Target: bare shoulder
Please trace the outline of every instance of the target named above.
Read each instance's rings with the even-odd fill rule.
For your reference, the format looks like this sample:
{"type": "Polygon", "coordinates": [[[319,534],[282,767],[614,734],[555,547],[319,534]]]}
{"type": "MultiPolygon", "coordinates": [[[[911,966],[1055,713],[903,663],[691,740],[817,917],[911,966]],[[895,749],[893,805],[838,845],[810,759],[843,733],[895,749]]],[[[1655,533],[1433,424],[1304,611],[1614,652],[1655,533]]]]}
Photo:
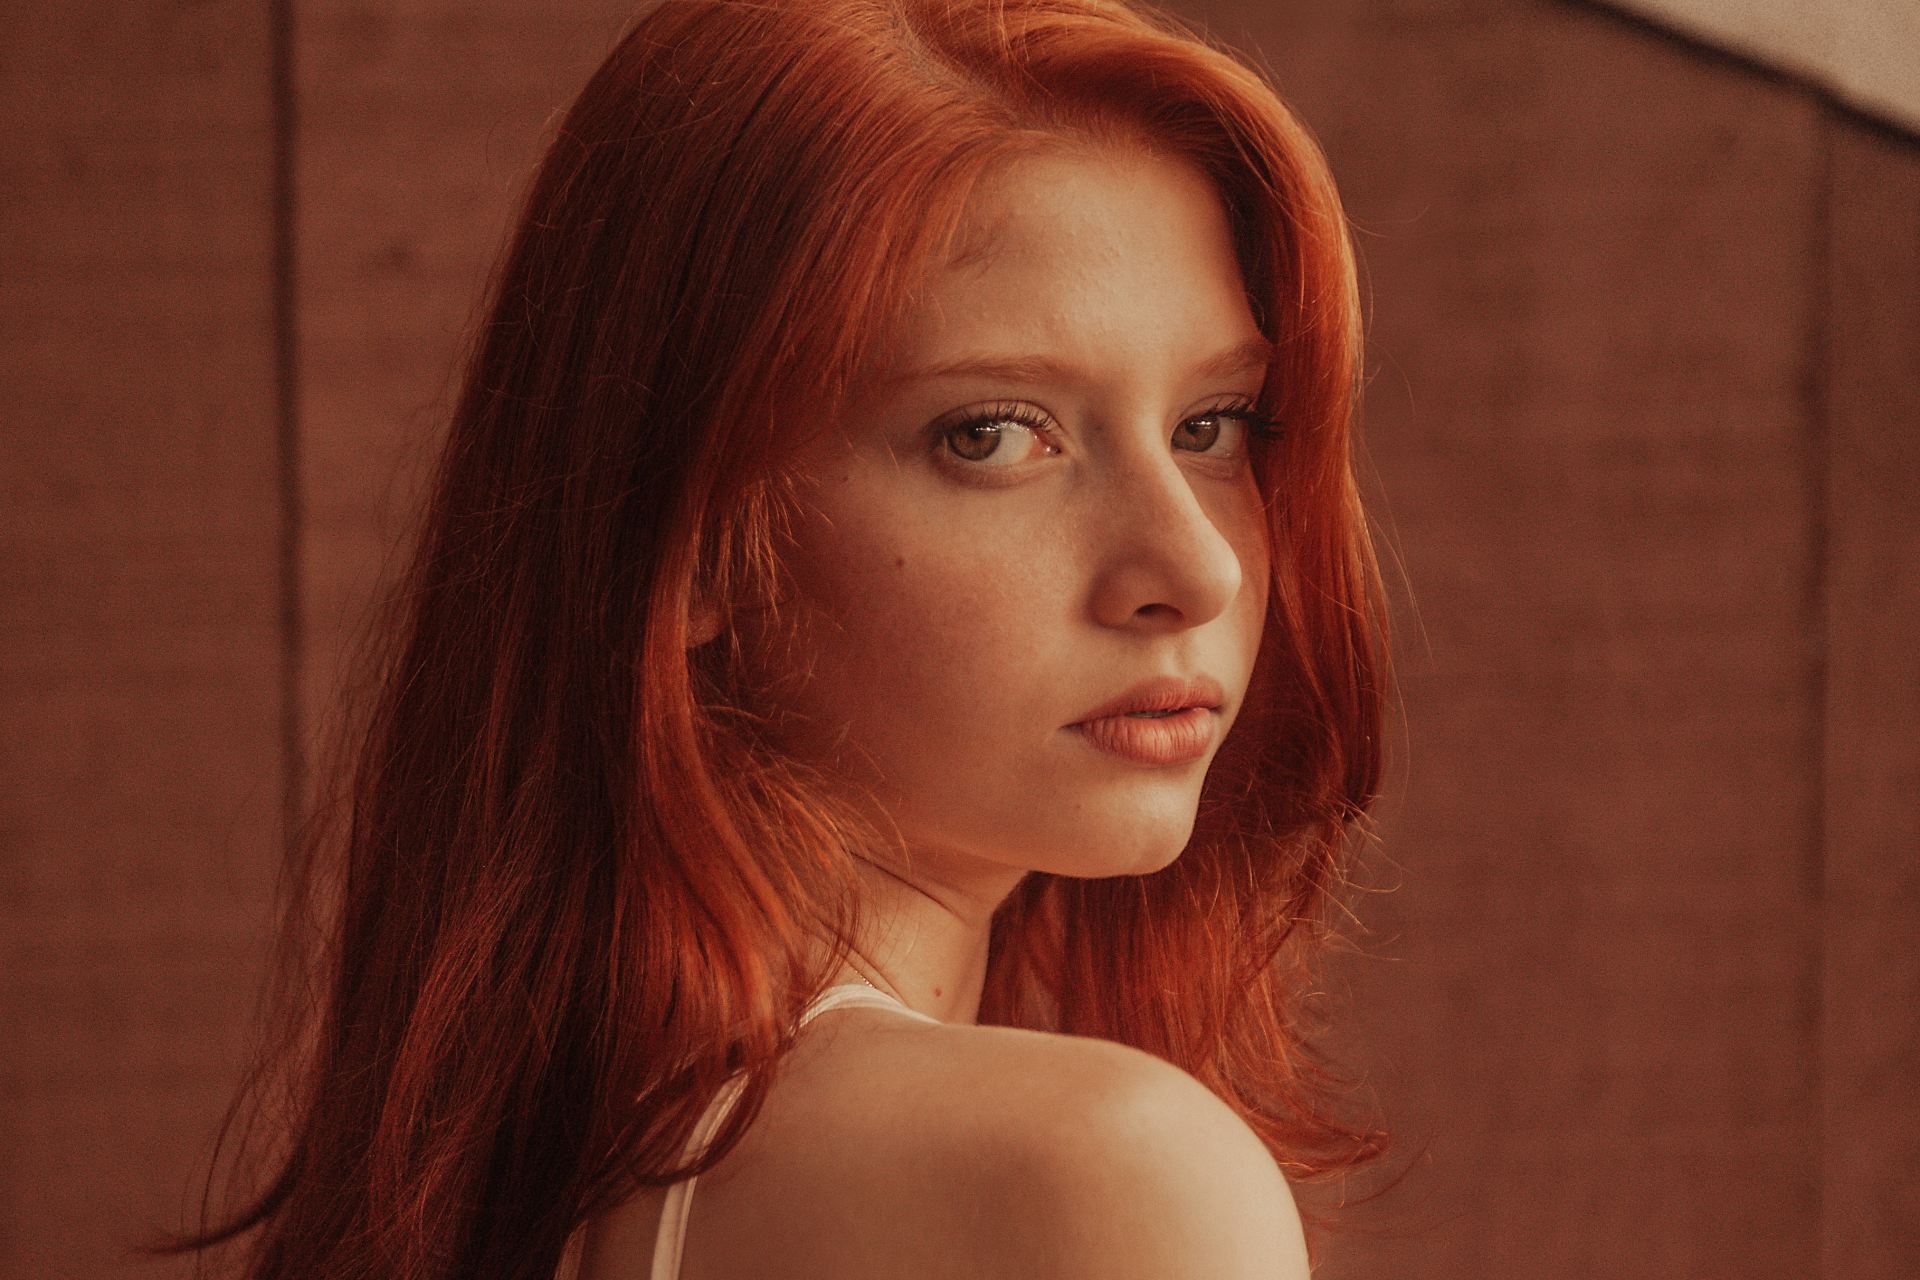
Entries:
{"type": "Polygon", "coordinates": [[[984,1192],[996,1196],[1000,1230],[982,1235],[981,1274],[1040,1277],[1216,1277],[1220,1280],[1304,1280],[1309,1272],[1303,1235],[1291,1188],[1259,1137],[1218,1096],[1185,1071],[1150,1054],[1105,1041],[1074,1037],[1040,1037],[1035,1043],[1009,1045],[1008,1079],[1000,1092],[996,1144],[1004,1148],[1006,1177],[984,1192]],[[1037,1076],[1048,1082],[1037,1089],[1027,1082],[1037,1076]]]}
{"type": "MultiPolygon", "coordinates": [[[[1190,1075],[1154,1056],[1107,1041],[1002,1028],[928,1024],[873,1010],[844,1010],[822,1019],[805,1035],[740,1147],[700,1180],[688,1226],[681,1280],[722,1280],[771,1274],[793,1277],[1000,1277],[1303,1280],[1308,1273],[1298,1216],[1286,1181],[1256,1136],[1222,1101],[1190,1075]]],[[[641,1203],[619,1249],[601,1248],[583,1280],[642,1277],[659,1211],[641,1203]]]]}

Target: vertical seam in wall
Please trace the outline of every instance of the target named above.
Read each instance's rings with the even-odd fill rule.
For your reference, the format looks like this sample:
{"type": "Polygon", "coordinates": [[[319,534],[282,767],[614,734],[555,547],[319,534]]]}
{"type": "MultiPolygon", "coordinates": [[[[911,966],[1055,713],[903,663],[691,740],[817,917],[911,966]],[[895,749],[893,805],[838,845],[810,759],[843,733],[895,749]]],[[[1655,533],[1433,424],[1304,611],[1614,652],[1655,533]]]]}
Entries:
{"type": "Polygon", "coordinates": [[[1832,253],[1834,214],[1834,145],[1838,114],[1825,97],[1815,96],[1815,166],[1809,253],[1810,292],[1805,335],[1808,511],[1807,656],[1810,711],[1811,811],[1806,878],[1812,918],[1809,1035],[1812,1135],[1819,1156],[1812,1188],[1819,1276],[1829,1275],[1828,1175],[1826,1066],[1827,930],[1827,874],[1829,706],[1831,459],[1832,310],[1833,306],[1832,253]]]}
{"type": "Polygon", "coordinates": [[[306,767],[301,712],[303,637],[301,554],[302,522],[296,291],[295,198],[296,113],[292,0],[269,0],[271,105],[273,162],[271,207],[273,276],[272,307],[279,526],[280,731],[283,775],[282,834],[284,852],[293,852],[303,821],[306,767]]]}

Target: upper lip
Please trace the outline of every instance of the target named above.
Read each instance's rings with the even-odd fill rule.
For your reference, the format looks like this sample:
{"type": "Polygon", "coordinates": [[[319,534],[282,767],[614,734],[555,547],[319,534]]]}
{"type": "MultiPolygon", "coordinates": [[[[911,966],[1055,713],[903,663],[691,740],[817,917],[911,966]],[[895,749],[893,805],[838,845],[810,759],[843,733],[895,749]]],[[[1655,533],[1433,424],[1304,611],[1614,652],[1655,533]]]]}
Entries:
{"type": "Polygon", "coordinates": [[[1224,693],[1218,681],[1207,675],[1197,675],[1190,678],[1160,676],[1136,684],[1121,695],[1083,715],[1077,723],[1135,712],[1175,710],[1198,706],[1216,710],[1224,700],[1224,693]]]}

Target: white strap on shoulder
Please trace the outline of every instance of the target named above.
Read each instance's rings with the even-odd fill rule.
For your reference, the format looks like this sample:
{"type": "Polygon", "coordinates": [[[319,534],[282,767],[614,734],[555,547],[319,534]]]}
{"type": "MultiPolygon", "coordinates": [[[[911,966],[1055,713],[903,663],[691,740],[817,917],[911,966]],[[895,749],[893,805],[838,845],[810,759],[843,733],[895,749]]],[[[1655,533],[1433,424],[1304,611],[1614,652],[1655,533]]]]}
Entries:
{"type": "MultiPolygon", "coordinates": [[[[697,1174],[671,1185],[665,1195],[650,1275],[651,1280],[677,1280],[684,1248],[691,1199],[697,1180],[697,1174]]],[[[745,1083],[745,1076],[734,1076],[724,1083],[691,1135],[688,1151],[705,1151],[732,1108],[745,1083]]]]}
{"type": "MultiPolygon", "coordinates": [[[[671,1185],[665,1194],[649,1280],[677,1280],[683,1255],[692,1197],[698,1175],[671,1185]]],[[[798,1024],[804,1026],[819,1014],[838,1007],[860,1006],[890,1009],[931,1023],[939,1021],[866,984],[842,984],[827,988],[803,1011],[798,1024]]],[[[688,1151],[704,1151],[728,1116],[746,1080],[743,1076],[734,1076],[724,1084],[691,1136],[688,1151]]]]}
{"type": "Polygon", "coordinates": [[[808,1007],[801,1016],[799,1025],[804,1025],[820,1013],[839,1007],[858,1006],[881,1008],[899,1012],[929,1022],[939,1022],[936,1018],[913,1009],[899,1000],[865,984],[840,984],[826,989],[808,1007]]]}

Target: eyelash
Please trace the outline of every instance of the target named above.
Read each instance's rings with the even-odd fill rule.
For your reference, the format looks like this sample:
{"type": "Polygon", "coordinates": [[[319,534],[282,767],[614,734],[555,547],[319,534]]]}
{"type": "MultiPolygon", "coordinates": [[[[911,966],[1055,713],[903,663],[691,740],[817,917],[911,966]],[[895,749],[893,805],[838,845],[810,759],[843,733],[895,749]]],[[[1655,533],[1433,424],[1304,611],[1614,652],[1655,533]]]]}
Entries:
{"type": "MultiPolygon", "coordinates": [[[[964,430],[1006,422],[1019,424],[1045,439],[1052,433],[1052,422],[1047,416],[1027,405],[1015,401],[992,406],[958,421],[943,425],[938,433],[942,446],[953,435],[964,430]]],[[[1264,440],[1278,439],[1282,434],[1275,419],[1255,411],[1251,401],[1240,401],[1203,411],[1183,421],[1188,422],[1208,418],[1230,418],[1244,423],[1250,438],[1264,440]]],[[[957,463],[974,464],[977,460],[952,455],[957,463]]],[[[1209,456],[1203,452],[1197,456],[1209,456]]]]}

